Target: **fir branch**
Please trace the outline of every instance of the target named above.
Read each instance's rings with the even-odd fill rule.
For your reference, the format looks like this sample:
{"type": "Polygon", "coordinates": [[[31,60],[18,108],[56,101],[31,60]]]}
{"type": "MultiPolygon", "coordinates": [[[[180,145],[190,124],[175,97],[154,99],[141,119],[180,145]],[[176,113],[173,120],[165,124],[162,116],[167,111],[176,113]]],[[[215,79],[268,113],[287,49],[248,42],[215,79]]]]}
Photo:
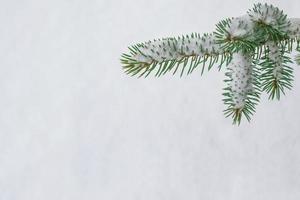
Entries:
{"type": "Polygon", "coordinates": [[[188,74],[192,73],[197,66],[202,65],[201,75],[203,73],[206,66],[209,71],[213,65],[217,63],[221,66],[224,64],[229,63],[230,59],[230,53],[220,50],[219,45],[216,43],[214,34],[205,34],[201,37],[197,34],[192,33],[191,35],[182,36],[177,38],[165,38],[138,44],[129,47],[130,54],[122,54],[121,62],[126,73],[132,75],[147,76],[153,72],[157,77],[173,70],[173,74],[179,71],[181,76],[185,73],[188,74]]]}
{"type": "Polygon", "coordinates": [[[245,116],[248,121],[250,121],[250,116],[254,114],[255,110],[255,107],[259,101],[260,90],[259,89],[259,82],[257,79],[259,71],[257,70],[255,61],[253,59],[251,54],[238,52],[233,54],[232,62],[228,65],[228,70],[225,74],[227,78],[224,82],[228,85],[225,87],[223,95],[224,97],[223,101],[227,108],[223,111],[226,117],[232,116],[234,124],[240,124],[242,116],[245,116]]]}
{"type": "Polygon", "coordinates": [[[261,81],[262,90],[269,94],[269,99],[273,99],[275,98],[279,100],[281,95],[281,94],[285,94],[285,89],[291,89],[293,80],[293,69],[288,66],[292,62],[289,56],[285,54],[289,53],[287,45],[275,43],[276,42],[267,42],[267,51],[260,64],[262,72],[260,79],[261,81]]]}
{"type": "Polygon", "coordinates": [[[271,5],[258,3],[254,5],[253,9],[252,9],[248,11],[248,15],[249,15],[251,20],[255,23],[255,30],[257,37],[255,38],[263,38],[264,41],[270,40],[275,41],[279,41],[288,38],[288,31],[291,24],[291,22],[287,19],[287,15],[281,10],[278,8],[271,5]]]}
{"type": "Polygon", "coordinates": [[[242,51],[243,52],[253,52],[258,45],[259,45],[258,41],[253,38],[252,34],[253,28],[253,24],[251,20],[250,21],[248,16],[242,16],[242,17],[223,20],[219,22],[216,26],[216,31],[213,33],[216,35],[217,41],[220,44],[223,51],[234,52],[242,51]]]}

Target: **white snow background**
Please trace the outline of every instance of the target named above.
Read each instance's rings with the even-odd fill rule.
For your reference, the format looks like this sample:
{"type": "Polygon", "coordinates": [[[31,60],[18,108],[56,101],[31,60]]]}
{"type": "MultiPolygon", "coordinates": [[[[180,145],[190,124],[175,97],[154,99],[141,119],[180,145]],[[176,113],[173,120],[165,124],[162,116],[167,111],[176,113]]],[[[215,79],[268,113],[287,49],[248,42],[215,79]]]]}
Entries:
{"type": "MultiPolygon", "coordinates": [[[[0,0],[0,195],[0,200],[190,200],[300,200],[300,69],[295,64],[295,78],[293,91],[288,91],[281,101],[269,101],[264,94],[251,123],[244,120],[240,126],[233,126],[230,119],[224,118],[222,111],[225,107],[221,101],[224,75],[224,70],[220,72],[215,68],[201,77],[199,69],[189,76],[169,75],[159,78],[150,77],[146,79],[126,76],[122,70],[119,58],[129,45],[157,38],[187,34],[194,32],[205,33],[213,31],[217,22],[225,18],[243,15],[257,1],[223,0],[90,0],[0,0]]],[[[271,1],[291,17],[300,17],[300,0],[271,1]]]]}

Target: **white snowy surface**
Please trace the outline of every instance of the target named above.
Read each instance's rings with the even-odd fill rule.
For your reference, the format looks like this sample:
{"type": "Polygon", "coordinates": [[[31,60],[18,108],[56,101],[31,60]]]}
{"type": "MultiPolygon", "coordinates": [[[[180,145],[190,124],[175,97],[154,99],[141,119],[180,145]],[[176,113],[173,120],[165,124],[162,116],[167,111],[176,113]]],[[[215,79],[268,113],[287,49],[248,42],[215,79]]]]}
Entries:
{"type": "MultiPolygon", "coordinates": [[[[119,58],[129,44],[146,41],[156,38],[186,34],[193,32],[211,32],[218,21],[227,17],[244,15],[255,1],[227,0],[191,1],[151,0],[91,0],[87,1],[71,0],[14,0],[6,1],[2,0],[0,4],[0,148],[0,200],[181,200],[300,200],[300,69],[295,65],[295,80],[293,90],[287,92],[280,102],[270,102],[263,96],[251,123],[244,121],[239,127],[231,125],[231,120],[224,118],[222,111],[225,107],[221,102],[224,74],[214,69],[200,77],[200,70],[196,70],[192,75],[183,77],[167,75],[159,78],[138,79],[126,76],[121,69],[119,58]]],[[[299,17],[300,2],[296,0],[284,1],[271,1],[292,17],[299,17]]]]}

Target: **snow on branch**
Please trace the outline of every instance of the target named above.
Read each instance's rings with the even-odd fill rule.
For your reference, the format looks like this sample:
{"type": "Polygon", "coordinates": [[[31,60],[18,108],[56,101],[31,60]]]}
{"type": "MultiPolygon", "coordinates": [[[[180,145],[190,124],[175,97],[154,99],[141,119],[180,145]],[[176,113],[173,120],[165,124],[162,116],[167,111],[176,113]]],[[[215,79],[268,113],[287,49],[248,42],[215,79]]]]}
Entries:
{"type": "MultiPolygon", "coordinates": [[[[243,115],[250,121],[250,115],[254,114],[256,106],[259,100],[261,91],[269,94],[269,99],[279,99],[281,94],[285,94],[285,89],[291,89],[293,78],[293,70],[289,65],[292,61],[289,55],[294,48],[292,47],[296,44],[295,50],[300,51],[300,18],[287,18],[287,15],[280,9],[272,5],[258,3],[244,15],[239,17],[225,19],[216,24],[216,28],[212,33],[200,35],[199,33],[194,33],[177,37],[170,37],[136,44],[129,47],[129,53],[122,53],[121,62],[126,73],[133,76],[144,77],[153,74],[158,77],[168,72],[179,73],[180,75],[192,73],[198,66],[202,66],[201,75],[203,74],[205,67],[209,70],[216,65],[220,68],[226,66],[226,85],[223,102],[228,106],[224,111],[225,115],[233,117],[233,122],[239,124],[243,115]]],[[[295,60],[300,64],[300,56],[295,60]]]]}

